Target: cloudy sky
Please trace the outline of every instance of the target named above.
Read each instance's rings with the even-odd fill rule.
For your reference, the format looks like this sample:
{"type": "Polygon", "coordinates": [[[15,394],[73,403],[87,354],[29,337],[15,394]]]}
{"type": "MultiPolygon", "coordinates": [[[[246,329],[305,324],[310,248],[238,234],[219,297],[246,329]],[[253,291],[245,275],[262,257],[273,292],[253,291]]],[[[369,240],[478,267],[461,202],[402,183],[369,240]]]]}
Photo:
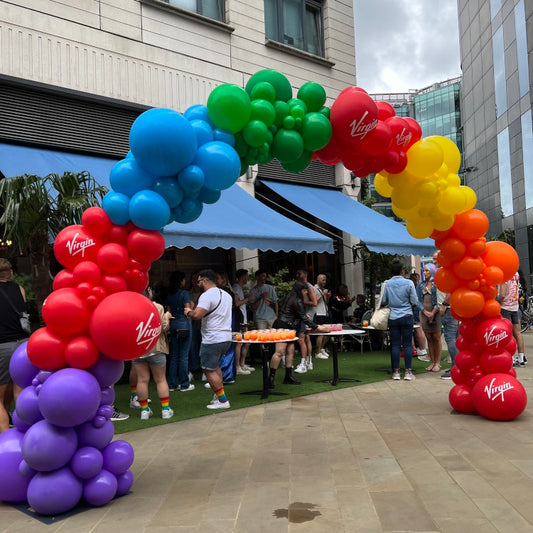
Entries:
{"type": "Polygon", "coordinates": [[[356,38],[356,62],[357,84],[370,93],[399,92],[406,92],[410,89],[421,89],[434,83],[461,75],[458,35],[457,0],[354,0],[354,11],[356,38]]]}

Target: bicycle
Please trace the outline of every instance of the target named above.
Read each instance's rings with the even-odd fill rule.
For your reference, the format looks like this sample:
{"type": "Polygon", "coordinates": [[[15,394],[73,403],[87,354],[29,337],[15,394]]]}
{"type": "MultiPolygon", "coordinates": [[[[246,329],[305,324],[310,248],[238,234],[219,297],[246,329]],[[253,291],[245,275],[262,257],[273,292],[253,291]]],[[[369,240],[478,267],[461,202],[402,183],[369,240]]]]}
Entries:
{"type": "Polygon", "coordinates": [[[521,323],[521,332],[523,333],[529,329],[533,327],[533,296],[529,296],[527,299],[520,304],[521,318],[520,317],[521,323]]]}

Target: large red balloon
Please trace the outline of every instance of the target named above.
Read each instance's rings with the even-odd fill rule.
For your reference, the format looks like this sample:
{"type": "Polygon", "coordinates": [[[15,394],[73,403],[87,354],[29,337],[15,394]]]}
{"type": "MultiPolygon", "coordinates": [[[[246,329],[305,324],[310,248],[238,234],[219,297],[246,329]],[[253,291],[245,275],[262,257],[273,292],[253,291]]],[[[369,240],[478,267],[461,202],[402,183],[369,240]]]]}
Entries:
{"type": "Polygon", "coordinates": [[[102,274],[99,266],[95,263],[91,261],[83,261],[75,266],[73,270],[73,277],[74,285],[78,285],[84,282],[89,283],[92,287],[98,284],[102,274]]]}
{"type": "Polygon", "coordinates": [[[71,337],[86,330],[89,324],[90,313],[84,301],[78,294],[77,289],[69,288],[63,288],[51,293],[46,299],[42,308],[42,317],[48,328],[55,333],[61,336],[71,337]]]}
{"type": "Polygon", "coordinates": [[[58,261],[65,267],[72,269],[79,263],[83,261],[95,261],[98,250],[101,244],[99,240],[94,237],[81,225],[70,225],[59,232],[54,242],[54,253],[58,261]]]}
{"type": "Polygon", "coordinates": [[[519,416],[524,410],[527,404],[527,396],[524,388],[520,382],[515,378],[508,374],[499,373],[501,374],[490,374],[480,379],[475,385],[472,391],[472,397],[475,408],[482,416],[494,420],[511,420],[519,416]]]}
{"type": "Polygon", "coordinates": [[[64,353],[66,345],[66,340],[52,332],[49,328],[44,327],[37,330],[30,336],[27,347],[27,354],[30,361],[36,366],[43,369],[53,370],[65,367],[66,363],[64,353]]]}
{"type": "Polygon", "coordinates": [[[99,267],[105,272],[109,274],[116,274],[123,271],[127,266],[129,259],[129,255],[125,246],[117,243],[107,243],[100,248],[97,254],[97,262],[99,267]]]}
{"type": "Polygon", "coordinates": [[[143,263],[150,263],[160,258],[165,250],[165,243],[163,235],[158,231],[152,230],[134,229],[129,235],[127,241],[127,248],[132,258],[143,263]]]}
{"type": "Polygon", "coordinates": [[[411,143],[412,135],[409,125],[404,118],[395,116],[385,121],[391,130],[392,136],[392,147],[398,151],[407,151],[407,150],[411,143]]]}
{"type": "Polygon", "coordinates": [[[82,215],[82,223],[89,233],[93,235],[103,235],[107,233],[111,227],[112,223],[107,214],[101,207],[91,207],[86,209],[82,215]]]}
{"type": "Polygon", "coordinates": [[[454,363],[460,371],[464,372],[468,372],[474,366],[479,363],[479,356],[470,350],[464,349],[457,352],[454,363]]]}
{"type": "Polygon", "coordinates": [[[472,390],[467,386],[462,384],[458,384],[451,389],[449,393],[449,401],[454,410],[460,413],[470,413],[475,411],[474,404],[472,398],[472,390]]]}
{"type": "Polygon", "coordinates": [[[484,372],[488,374],[497,373],[507,373],[512,366],[513,362],[512,355],[508,351],[504,350],[502,352],[494,354],[489,353],[485,353],[481,355],[480,360],[480,364],[481,368],[484,372]]]}
{"type": "Polygon", "coordinates": [[[363,151],[372,156],[378,156],[385,153],[391,145],[392,141],[392,132],[389,126],[384,121],[378,121],[376,126],[361,142],[361,147],[363,151]]]}
{"type": "Polygon", "coordinates": [[[93,365],[97,361],[99,353],[96,344],[88,337],[81,336],[73,339],[66,345],[65,352],[65,358],[68,365],[73,368],[86,369],[93,365]]]}
{"type": "Polygon", "coordinates": [[[500,318],[492,318],[484,320],[478,327],[477,332],[477,339],[481,346],[484,353],[496,354],[501,352],[506,349],[507,346],[512,338],[512,324],[508,320],[500,318]]]}
{"type": "Polygon", "coordinates": [[[126,291],[112,294],[104,299],[93,312],[90,322],[90,331],[92,338],[102,353],[111,358],[119,360],[127,360],[137,358],[149,352],[156,343],[161,331],[161,321],[157,310],[151,301],[142,295],[134,292],[126,291]]]}

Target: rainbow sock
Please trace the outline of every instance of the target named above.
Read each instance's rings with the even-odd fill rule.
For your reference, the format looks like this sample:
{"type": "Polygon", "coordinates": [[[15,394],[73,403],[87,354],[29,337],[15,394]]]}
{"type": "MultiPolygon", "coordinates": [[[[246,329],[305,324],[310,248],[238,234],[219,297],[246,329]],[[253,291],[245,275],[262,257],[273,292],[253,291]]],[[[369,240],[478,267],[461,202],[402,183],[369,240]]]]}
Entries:
{"type": "Polygon", "coordinates": [[[136,397],[137,395],[137,387],[132,385],[130,385],[131,397],[132,398],[136,397]]]}
{"type": "Polygon", "coordinates": [[[222,386],[221,388],[215,391],[215,393],[219,401],[219,402],[224,403],[228,401],[223,388],[222,386]]]}
{"type": "Polygon", "coordinates": [[[148,399],[144,400],[140,400],[139,402],[142,410],[148,410],[148,399]]]}
{"type": "Polygon", "coordinates": [[[163,410],[168,410],[169,408],[169,397],[164,397],[166,398],[160,398],[161,406],[163,410]]]}

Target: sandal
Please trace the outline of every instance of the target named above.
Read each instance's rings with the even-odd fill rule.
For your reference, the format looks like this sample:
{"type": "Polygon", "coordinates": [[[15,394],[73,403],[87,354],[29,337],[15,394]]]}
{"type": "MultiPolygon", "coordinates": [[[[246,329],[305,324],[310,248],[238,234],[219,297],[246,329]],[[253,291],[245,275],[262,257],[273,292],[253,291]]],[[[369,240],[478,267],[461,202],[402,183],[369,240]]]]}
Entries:
{"type": "Polygon", "coordinates": [[[435,364],[435,366],[434,364],[431,371],[434,372],[438,372],[442,369],[441,368],[439,364],[435,364]]]}
{"type": "Polygon", "coordinates": [[[424,369],[427,371],[432,371],[435,365],[433,362],[432,364],[431,364],[427,367],[424,369]]]}

